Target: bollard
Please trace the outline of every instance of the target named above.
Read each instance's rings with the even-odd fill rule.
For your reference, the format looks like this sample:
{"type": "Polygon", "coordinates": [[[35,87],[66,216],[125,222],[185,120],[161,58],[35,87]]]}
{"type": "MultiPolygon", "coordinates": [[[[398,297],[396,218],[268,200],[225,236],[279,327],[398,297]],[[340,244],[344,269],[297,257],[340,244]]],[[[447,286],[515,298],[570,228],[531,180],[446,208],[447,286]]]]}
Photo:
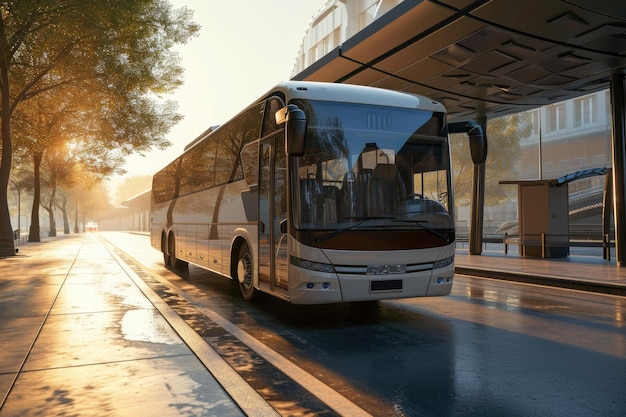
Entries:
{"type": "Polygon", "coordinates": [[[508,234],[509,233],[505,232],[504,237],[504,253],[507,254],[508,254],[508,242],[507,238],[508,234]]]}
{"type": "Polygon", "coordinates": [[[602,237],[603,255],[603,259],[610,261],[610,239],[609,234],[604,234],[602,237]]]}

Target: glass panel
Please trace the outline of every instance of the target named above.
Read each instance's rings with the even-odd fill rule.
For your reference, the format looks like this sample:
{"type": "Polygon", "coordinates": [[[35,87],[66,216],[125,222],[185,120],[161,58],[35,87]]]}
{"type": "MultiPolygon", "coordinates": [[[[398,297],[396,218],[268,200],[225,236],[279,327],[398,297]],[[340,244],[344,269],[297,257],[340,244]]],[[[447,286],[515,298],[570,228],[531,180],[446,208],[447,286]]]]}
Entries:
{"type": "MultiPolygon", "coordinates": [[[[485,192],[484,234],[488,237],[494,234],[500,237],[505,233],[517,234],[517,185],[498,185],[499,180],[555,179],[581,171],[611,166],[611,154],[609,98],[606,90],[578,98],[488,121],[487,133],[489,152],[486,167],[487,182],[485,192]]],[[[582,238],[592,235],[600,239],[602,196],[604,186],[604,177],[599,170],[597,175],[568,183],[570,215],[569,219],[570,235],[582,238]]],[[[471,164],[465,138],[451,138],[457,221],[457,234],[468,234],[469,210],[471,191],[471,164]]]]}
{"type": "Polygon", "coordinates": [[[263,104],[259,104],[250,109],[219,129],[216,133],[219,137],[218,142],[217,158],[219,162],[216,164],[215,185],[217,185],[242,179],[243,177],[243,172],[239,158],[243,148],[246,144],[259,138],[262,119],[262,112],[263,104]]]}
{"type": "Polygon", "coordinates": [[[272,97],[266,101],[262,131],[261,137],[264,137],[277,131],[284,127],[277,125],[275,115],[277,111],[285,106],[283,100],[277,97],[272,97]]]}
{"type": "Polygon", "coordinates": [[[185,155],[186,159],[185,162],[186,166],[185,175],[189,177],[189,184],[190,182],[189,192],[196,191],[212,187],[215,183],[215,175],[216,155],[218,147],[214,136],[198,145],[185,155]]]}
{"type": "Polygon", "coordinates": [[[259,247],[259,280],[270,283],[271,273],[270,231],[271,231],[270,213],[271,189],[271,166],[272,146],[271,142],[266,142],[261,145],[260,151],[261,155],[259,162],[260,167],[259,174],[259,247]]]}
{"type": "Polygon", "coordinates": [[[308,129],[305,155],[297,159],[297,177],[294,183],[294,211],[296,227],[302,230],[328,230],[349,227],[401,230],[421,230],[425,227],[448,229],[452,227],[450,198],[449,157],[448,142],[443,133],[443,115],[419,110],[341,103],[296,101],[297,105],[307,113],[308,129]]]}
{"type": "MultiPolygon", "coordinates": [[[[538,179],[539,155],[538,150],[539,130],[536,124],[538,112],[524,112],[489,120],[487,126],[488,156],[486,163],[484,234],[489,235],[502,235],[506,233],[517,233],[517,185],[501,185],[500,180],[538,179]]],[[[469,235],[470,229],[470,222],[474,166],[471,160],[468,139],[465,134],[451,135],[452,159],[456,213],[456,231],[460,241],[469,235]]]]}
{"type": "Polygon", "coordinates": [[[286,287],[288,280],[288,234],[281,233],[280,228],[280,223],[287,218],[287,210],[286,165],[287,163],[283,137],[279,136],[275,141],[274,181],[273,222],[273,233],[275,269],[276,285],[286,287]]]}
{"type": "Polygon", "coordinates": [[[245,146],[241,153],[241,158],[242,168],[244,173],[244,177],[246,181],[249,186],[256,185],[258,181],[258,149],[259,145],[258,141],[245,146]]]}

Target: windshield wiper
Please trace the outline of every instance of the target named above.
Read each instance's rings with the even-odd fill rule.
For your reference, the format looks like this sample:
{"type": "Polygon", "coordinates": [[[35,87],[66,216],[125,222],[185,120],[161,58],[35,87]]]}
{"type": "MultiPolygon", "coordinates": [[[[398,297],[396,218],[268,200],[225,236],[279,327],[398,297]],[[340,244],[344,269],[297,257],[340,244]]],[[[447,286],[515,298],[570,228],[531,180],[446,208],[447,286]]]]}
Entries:
{"type": "Polygon", "coordinates": [[[393,221],[404,223],[410,223],[414,224],[418,226],[424,230],[443,240],[448,243],[451,241],[448,236],[423,224],[424,223],[428,223],[428,221],[426,220],[407,220],[393,219],[393,221]]]}
{"type": "Polygon", "coordinates": [[[347,217],[343,220],[358,220],[358,222],[352,225],[342,229],[338,229],[329,233],[325,235],[316,237],[314,240],[317,242],[322,242],[332,238],[344,232],[355,228],[359,226],[368,220],[394,220],[395,218],[391,216],[372,216],[368,217],[347,217]]]}

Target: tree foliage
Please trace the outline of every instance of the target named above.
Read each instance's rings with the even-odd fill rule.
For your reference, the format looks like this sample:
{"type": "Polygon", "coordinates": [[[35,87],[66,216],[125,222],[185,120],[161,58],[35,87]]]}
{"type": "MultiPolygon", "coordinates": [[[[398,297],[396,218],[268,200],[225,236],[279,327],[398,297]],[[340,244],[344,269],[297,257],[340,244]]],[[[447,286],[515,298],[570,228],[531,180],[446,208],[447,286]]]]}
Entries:
{"type": "MultiPolygon", "coordinates": [[[[170,127],[180,119],[175,104],[159,98],[180,85],[182,71],[177,54],[171,48],[178,43],[183,43],[198,32],[199,27],[191,21],[191,12],[186,8],[174,10],[166,0],[0,0],[0,82],[2,129],[2,153],[0,161],[0,189],[7,190],[13,155],[12,122],[20,126],[20,147],[25,147],[37,167],[49,147],[63,141],[74,143],[76,156],[82,164],[104,175],[118,169],[124,156],[170,146],[165,136],[170,127]],[[46,125],[57,126],[46,131],[46,125]]],[[[13,242],[6,193],[0,193],[0,256],[13,254],[13,242]]]]}
{"type": "MultiPolygon", "coordinates": [[[[511,197],[508,193],[510,189],[499,184],[500,180],[519,178],[514,168],[514,164],[521,156],[520,139],[530,136],[531,126],[525,112],[488,120],[487,127],[488,155],[485,168],[487,173],[485,187],[485,205],[497,205],[509,201],[511,197]]],[[[473,166],[470,155],[469,144],[465,134],[456,134],[451,136],[452,161],[455,203],[460,206],[470,204],[472,190],[473,166]]]]}

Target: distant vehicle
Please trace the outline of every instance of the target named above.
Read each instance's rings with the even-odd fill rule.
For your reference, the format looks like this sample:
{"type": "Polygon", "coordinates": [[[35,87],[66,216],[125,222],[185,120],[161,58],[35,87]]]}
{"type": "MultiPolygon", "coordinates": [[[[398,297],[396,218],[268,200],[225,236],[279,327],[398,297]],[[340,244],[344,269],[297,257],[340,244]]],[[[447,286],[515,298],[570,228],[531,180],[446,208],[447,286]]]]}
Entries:
{"type": "Polygon", "coordinates": [[[98,230],[98,224],[95,222],[87,222],[85,225],[85,232],[97,232],[98,230]]]}
{"type": "Polygon", "coordinates": [[[451,291],[454,272],[455,237],[449,147],[444,106],[425,97],[362,86],[305,82],[286,82],[279,85],[224,125],[210,129],[190,143],[183,154],[153,176],[151,214],[151,244],[163,253],[164,263],[172,268],[194,264],[236,280],[245,299],[250,301],[259,290],[300,305],[448,295],[451,291]]]}

